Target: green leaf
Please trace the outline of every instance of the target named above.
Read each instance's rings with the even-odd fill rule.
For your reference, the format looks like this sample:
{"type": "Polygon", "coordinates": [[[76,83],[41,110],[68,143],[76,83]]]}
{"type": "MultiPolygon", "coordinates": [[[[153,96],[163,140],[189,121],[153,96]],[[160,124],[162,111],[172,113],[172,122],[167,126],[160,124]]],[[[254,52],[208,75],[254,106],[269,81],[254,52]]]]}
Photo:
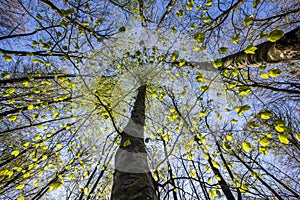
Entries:
{"type": "Polygon", "coordinates": [[[251,88],[248,86],[241,86],[241,88],[240,86],[238,90],[240,95],[244,96],[248,95],[251,91],[251,88]]]}
{"type": "Polygon", "coordinates": [[[226,54],[228,50],[228,48],[226,47],[222,47],[218,50],[219,54],[226,54]]]}
{"type": "Polygon", "coordinates": [[[119,32],[125,32],[126,30],[127,29],[123,26],[119,28],[119,32]]]}
{"type": "Polygon", "coordinates": [[[258,4],[260,3],[260,0],[254,0],[253,3],[253,8],[256,9],[258,4]]]}
{"type": "Polygon", "coordinates": [[[49,192],[53,191],[62,187],[62,182],[58,181],[54,181],[56,182],[52,182],[49,186],[49,192]]]}
{"type": "Polygon", "coordinates": [[[252,45],[248,45],[250,46],[246,46],[248,47],[243,51],[247,54],[255,54],[255,52],[257,49],[258,48],[252,45]]]}
{"type": "Polygon", "coordinates": [[[260,113],[260,117],[263,119],[270,119],[270,118],[273,114],[273,112],[268,110],[262,110],[260,113]]]}
{"type": "Polygon", "coordinates": [[[284,36],[284,32],[280,30],[273,30],[269,35],[267,39],[271,42],[275,42],[277,41],[284,36]]]}
{"type": "Polygon", "coordinates": [[[203,85],[205,86],[201,86],[200,89],[201,92],[207,92],[209,88],[207,85],[203,85]]]}
{"type": "Polygon", "coordinates": [[[179,18],[183,18],[182,17],[184,13],[184,10],[181,9],[176,12],[176,16],[179,18]]]}
{"type": "Polygon", "coordinates": [[[284,144],[288,144],[289,142],[289,141],[286,135],[282,134],[278,134],[279,141],[284,144]]]}
{"type": "Polygon", "coordinates": [[[193,10],[194,5],[194,1],[193,0],[189,0],[187,3],[186,8],[188,10],[193,10]]]}
{"type": "Polygon", "coordinates": [[[275,127],[276,131],[280,132],[280,133],[284,132],[289,128],[284,125],[285,124],[279,123],[281,124],[277,124],[275,127]]]}
{"type": "Polygon", "coordinates": [[[241,188],[241,192],[244,193],[248,193],[249,191],[248,187],[244,184],[242,184],[240,190],[241,188]]]}
{"type": "Polygon", "coordinates": [[[215,62],[213,64],[215,68],[218,68],[223,66],[223,63],[221,59],[217,59],[213,61],[215,62]]]}
{"type": "Polygon", "coordinates": [[[246,17],[243,23],[244,25],[245,26],[246,26],[252,23],[253,19],[253,15],[250,15],[246,16],[246,17]]]}
{"type": "Polygon", "coordinates": [[[226,138],[228,141],[232,141],[233,140],[233,136],[232,135],[228,135],[227,133],[226,138]]]}
{"type": "Polygon", "coordinates": [[[208,23],[212,20],[211,19],[210,17],[206,17],[203,21],[206,23],[208,23]]]}
{"type": "Polygon", "coordinates": [[[131,145],[131,141],[129,139],[125,141],[123,145],[123,147],[127,147],[127,146],[131,145]]]}
{"type": "Polygon", "coordinates": [[[232,43],[234,44],[238,44],[238,42],[240,39],[240,34],[235,35],[232,39],[232,43]]]}
{"type": "Polygon", "coordinates": [[[214,1],[210,0],[205,4],[207,7],[211,7],[213,2],[214,1]]]}
{"type": "Polygon", "coordinates": [[[34,109],[34,105],[28,105],[27,110],[33,110],[34,109]]]}
{"type": "Polygon", "coordinates": [[[1,75],[2,78],[7,79],[5,78],[10,78],[10,73],[6,72],[3,72],[1,75]]]}
{"type": "Polygon", "coordinates": [[[211,189],[209,192],[209,195],[210,199],[214,199],[217,195],[216,190],[215,189],[211,189]]]}
{"type": "Polygon", "coordinates": [[[200,82],[204,82],[204,80],[203,75],[199,72],[197,72],[196,75],[196,81],[202,83],[200,82]]]}
{"type": "Polygon", "coordinates": [[[202,43],[203,42],[205,38],[205,34],[201,32],[197,32],[194,36],[194,40],[199,43],[202,43]]]}
{"type": "Polygon", "coordinates": [[[19,150],[15,150],[13,151],[12,151],[11,155],[15,156],[15,157],[19,155],[19,150]]]}
{"type": "Polygon", "coordinates": [[[176,61],[179,56],[179,52],[175,50],[175,52],[174,50],[171,56],[171,59],[173,62],[176,61]]]}
{"type": "Polygon", "coordinates": [[[226,150],[228,151],[231,150],[231,146],[227,143],[229,142],[224,142],[223,140],[222,145],[222,147],[226,150]]]}
{"type": "Polygon", "coordinates": [[[11,62],[12,61],[12,57],[10,55],[6,54],[4,54],[3,57],[4,58],[6,62],[11,62]]]}
{"type": "Polygon", "coordinates": [[[257,128],[260,126],[254,121],[250,121],[248,124],[249,127],[252,128],[257,128]]]}
{"type": "Polygon", "coordinates": [[[248,152],[252,150],[252,145],[248,142],[243,142],[242,145],[243,150],[246,150],[244,151],[248,152]]]}
{"type": "Polygon", "coordinates": [[[21,184],[15,187],[17,188],[15,189],[19,190],[24,188],[25,186],[25,184],[21,184]]]}
{"type": "Polygon", "coordinates": [[[260,72],[260,76],[264,79],[268,79],[269,78],[268,74],[264,72],[260,72]]]}
{"type": "Polygon", "coordinates": [[[279,76],[281,72],[281,70],[277,68],[273,68],[269,70],[268,71],[269,76],[274,78],[279,76]]]}
{"type": "Polygon", "coordinates": [[[235,107],[235,111],[237,112],[238,116],[241,116],[243,113],[244,112],[250,109],[251,107],[248,105],[242,105],[244,106],[239,106],[235,107]]]}
{"type": "Polygon", "coordinates": [[[200,117],[205,117],[207,115],[205,110],[201,110],[199,113],[200,117]]]}
{"type": "Polygon", "coordinates": [[[37,19],[42,20],[43,20],[43,18],[39,13],[36,15],[37,19]]]}
{"type": "Polygon", "coordinates": [[[269,142],[267,138],[265,137],[261,139],[259,137],[258,141],[261,145],[261,146],[265,147],[268,146],[269,142]]]}
{"type": "Polygon", "coordinates": [[[18,117],[17,115],[12,115],[8,117],[8,120],[13,122],[17,121],[18,117]]]}

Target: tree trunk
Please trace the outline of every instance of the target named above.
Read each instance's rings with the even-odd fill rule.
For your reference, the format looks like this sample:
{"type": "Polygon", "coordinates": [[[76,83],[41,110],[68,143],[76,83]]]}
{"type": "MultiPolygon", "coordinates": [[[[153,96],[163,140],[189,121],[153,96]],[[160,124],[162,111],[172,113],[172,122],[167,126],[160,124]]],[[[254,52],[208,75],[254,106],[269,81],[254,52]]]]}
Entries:
{"type": "Polygon", "coordinates": [[[131,117],[121,136],[122,136],[121,142],[119,148],[116,153],[115,158],[115,169],[113,181],[113,186],[111,196],[111,200],[157,200],[157,197],[154,184],[154,180],[151,174],[148,164],[147,155],[144,139],[145,112],[145,105],[146,85],[143,85],[138,88],[138,93],[136,97],[133,109],[131,113],[131,117]]]}
{"type": "Polygon", "coordinates": [[[189,62],[193,67],[201,69],[208,71],[216,71],[224,69],[241,69],[246,67],[250,67],[259,66],[263,64],[276,64],[290,61],[295,62],[300,61],[300,27],[298,27],[293,30],[285,34],[282,38],[275,42],[268,41],[263,43],[256,46],[255,54],[245,54],[244,50],[234,54],[221,58],[223,66],[217,69],[213,67],[213,62],[189,62]]]}

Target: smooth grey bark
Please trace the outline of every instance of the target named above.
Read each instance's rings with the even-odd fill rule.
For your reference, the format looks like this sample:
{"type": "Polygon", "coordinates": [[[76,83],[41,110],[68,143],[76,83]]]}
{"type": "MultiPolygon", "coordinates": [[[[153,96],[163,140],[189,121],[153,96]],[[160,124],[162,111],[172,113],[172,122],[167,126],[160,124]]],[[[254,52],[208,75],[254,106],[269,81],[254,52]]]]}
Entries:
{"type": "Polygon", "coordinates": [[[223,65],[217,69],[213,67],[213,62],[189,62],[193,67],[201,69],[207,71],[216,71],[224,69],[241,69],[247,67],[252,67],[259,66],[265,64],[276,64],[290,61],[295,62],[300,61],[300,27],[298,27],[285,34],[282,38],[275,42],[268,41],[261,44],[257,45],[257,49],[254,54],[245,54],[244,50],[234,54],[221,58],[223,65]]]}
{"type": "Polygon", "coordinates": [[[144,141],[145,110],[145,105],[146,85],[143,85],[138,88],[138,93],[136,97],[133,109],[131,113],[131,117],[127,125],[121,135],[122,137],[121,142],[119,148],[116,153],[115,158],[115,171],[113,177],[113,186],[111,194],[111,200],[158,200],[154,184],[154,180],[151,174],[148,164],[147,153],[144,141]]]}

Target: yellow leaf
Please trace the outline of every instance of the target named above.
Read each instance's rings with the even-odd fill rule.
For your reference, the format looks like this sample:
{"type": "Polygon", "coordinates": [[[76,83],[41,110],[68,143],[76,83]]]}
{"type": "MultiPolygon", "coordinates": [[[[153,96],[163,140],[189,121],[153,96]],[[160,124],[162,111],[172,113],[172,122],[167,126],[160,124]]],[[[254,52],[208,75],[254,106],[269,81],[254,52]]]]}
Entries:
{"type": "Polygon", "coordinates": [[[249,189],[248,188],[245,184],[242,184],[241,187],[241,192],[246,193],[248,193],[249,189]]]}
{"type": "Polygon", "coordinates": [[[227,134],[226,137],[226,138],[228,141],[232,141],[233,140],[233,136],[227,134]]]}
{"type": "Polygon", "coordinates": [[[72,173],[68,175],[68,179],[70,179],[71,180],[75,178],[75,175],[72,173]]]}
{"type": "Polygon", "coordinates": [[[207,111],[203,110],[199,112],[200,117],[205,117],[206,116],[206,112],[207,111]]]}
{"type": "Polygon", "coordinates": [[[131,141],[129,139],[125,141],[123,145],[123,147],[127,147],[127,146],[131,145],[131,141]]]}
{"type": "Polygon", "coordinates": [[[288,144],[289,142],[289,141],[286,135],[282,134],[278,134],[279,141],[284,144],[288,144]]]}
{"type": "Polygon", "coordinates": [[[87,195],[89,194],[89,189],[90,188],[86,187],[84,189],[84,194],[87,195]]]}
{"type": "Polygon", "coordinates": [[[269,143],[268,139],[266,138],[261,139],[259,138],[258,140],[261,145],[261,146],[266,147],[269,143]]]}
{"type": "Polygon", "coordinates": [[[8,117],[8,120],[13,122],[17,121],[18,117],[16,115],[12,115],[8,117]]]}
{"type": "Polygon", "coordinates": [[[29,110],[33,110],[34,108],[34,106],[32,105],[30,105],[26,108],[29,110]]]}
{"type": "Polygon", "coordinates": [[[248,142],[243,142],[242,144],[242,148],[247,152],[251,151],[252,149],[252,145],[248,142]]]}
{"type": "Polygon", "coordinates": [[[285,131],[285,126],[283,124],[279,124],[275,127],[276,131],[277,131],[281,133],[285,131]]]}
{"type": "Polygon", "coordinates": [[[50,192],[62,187],[62,183],[59,181],[54,181],[56,182],[52,182],[49,186],[49,192],[50,192]]]}
{"type": "Polygon", "coordinates": [[[299,142],[300,140],[300,133],[296,133],[296,137],[299,142]]]}
{"type": "Polygon", "coordinates": [[[189,174],[191,178],[196,178],[196,174],[195,171],[191,171],[193,172],[189,172],[191,173],[189,174]]]}
{"type": "Polygon", "coordinates": [[[61,144],[56,144],[57,149],[58,148],[62,148],[63,145],[61,144]]]}
{"type": "Polygon", "coordinates": [[[25,186],[25,184],[21,184],[17,186],[16,189],[19,190],[24,188],[25,186]]]}
{"type": "Polygon", "coordinates": [[[211,191],[210,189],[209,196],[212,200],[213,199],[215,198],[217,194],[216,195],[216,190],[212,189],[211,191]]]}
{"type": "Polygon", "coordinates": [[[25,200],[24,196],[20,196],[16,199],[19,200],[25,200]]]}
{"type": "Polygon", "coordinates": [[[15,156],[15,157],[19,155],[19,150],[15,150],[13,151],[12,151],[11,155],[15,156]]]}
{"type": "Polygon", "coordinates": [[[39,180],[35,180],[34,183],[34,187],[38,187],[39,183],[39,180]]]}
{"type": "Polygon", "coordinates": [[[24,147],[28,147],[30,143],[31,142],[25,142],[25,144],[24,142],[22,146],[24,147]]]}
{"type": "Polygon", "coordinates": [[[221,179],[218,175],[215,175],[214,178],[218,181],[222,180],[221,179]]]}
{"type": "Polygon", "coordinates": [[[47,155],[43,155],[41,160],[43,161],[47,159],[49,157],[47,155]]]}

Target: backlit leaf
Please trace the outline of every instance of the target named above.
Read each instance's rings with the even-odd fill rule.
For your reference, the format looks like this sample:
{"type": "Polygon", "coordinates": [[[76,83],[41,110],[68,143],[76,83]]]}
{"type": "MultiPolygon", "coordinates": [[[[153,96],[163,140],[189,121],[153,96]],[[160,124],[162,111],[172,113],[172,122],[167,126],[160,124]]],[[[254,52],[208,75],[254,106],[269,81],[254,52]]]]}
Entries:
{"type": "Polygon", "coordinates": [[[233,136],[232,135],[228,135],[227,133],[226,138],[228,141],[232,141],[233,140],[233,136]]]}
{"type": "Polygon", "coordinates": [[[264,137],[265,138],[260,139],[260,137],[258,140],[261,145],[261,146],[265,147],[268,146],[269,143],[268,139],[264,137]]]}
{"type": "Polygon", "coordinates": [[[238,90],[240,95],[244,96],[248,95],[251,91],[250,87],[248,86],[241,86],[241,88],[240,86],[238,90]]]}
{"type": "Polygon", "coordinates": [[[53,191],[62,187],[62,183],[59,181],[54,181],[56,182],[52,182],[49,186],[49,192],[53,191]]]}
{"type": "Polygon", "coordinates": [[[243,51],[247,54],[255,54],[255,52],[257,49],[258,48],[252,45],[248,45],[250,46],[246,46],[248,47],[243,51]]]}
{"type": "Polygon", "coordinates": [[[218,50],[219,54],[226,54],[228,50],[228,48],[226,47],[222,47],[218,50]]]}
{"type": "Polygon", "coordinates": [[[235,111],[237,112],[238,116],[242,116],[243,113],[251,108],[249,105],[242,105],[244,106],[239,106],[235,107],[235,111]]]}
{"type": "Polygon", "coordinates": [[[284,36],[284,32],[280,30],[273,30],[269,35],[267,39],[272,42],[276,42],[277,41],[284,36]]]}
{"type": "Polygon", "coordinates": [[[268,74],[264,72],[260,72],[260,76],[264,79],[268,79],[269,78],[268,74]]]}
{"type": "Polygon", "coordinates": [[[131,145],[131,141],[129,139],[125,141],[123,145],[123,147],[127,147],[127,146],[131,145]]]}
{"type": "Polygon", "coordinates": [[[253,8],[256,9],[258,4],[260,3],[260,0],[254,0],[253,3],[253,8]]]}
{"type": "Polygon", "coordinates": [[[278,134],[279,141],[284,144],[288,144],[289,142],[289,141],[286,135],[282,134],[278,134]]]}
{"type": "Polygon", "coordinates": [[[12,57],[10,55],[4,54],[3,57],[4,58],[6,62],[11,62],[12,61],[12,57]]]}
{"type": "Polygon", "coordinates": [[[24,188],[25,186],[25,184],[21,184],[17,186],[16,189],[19,190],[24,188]]]}
{"type": "Polygon", "coordinates": [[[199,43],[202,43],[203,42],[205,38],[205,34],[201,32],[197,32],[194,36],[194,40],[199,43]]]}
{"type": "Polygon", "coordinates": [[[3,72],[1,75],[1,77],[7,79],[5,78],[10,78],[10,73],[6,72],[3,72]]]}
{"type": "Polygon", "coordinates": [[[12,151],[11,155],[15,156],[15,157],[19,155],[19,150],[15,150],[13,151],[12,151]]]}
{"type": "Polygon", "coordinates": [[[281,72],[281,70],[277,68],[273,68],[268,71],[269,76],[274,78],[279,76],[281,72]]]}
{"type": "Polygon", "coordinates": [[[244,25],[245,26],[246,26],[252,23],[253,19],[253,16],[252,15],[248,15],[248,17],[247,15],[243,23],[244,25]]]}
{"type": "Polygon", "coordinates": [[[273,114],[273,112],[268,110],[262,110],[260,113],[260,117],[263,119],[270,119],[270,118],[273,114]]]}
{"type": "Polygon", "coordinates": [[[246,150],[244,151],[248,152],[252,150],[252,145],[248,142],[242,142],[242,146],[243,150],[246,150]]]}

